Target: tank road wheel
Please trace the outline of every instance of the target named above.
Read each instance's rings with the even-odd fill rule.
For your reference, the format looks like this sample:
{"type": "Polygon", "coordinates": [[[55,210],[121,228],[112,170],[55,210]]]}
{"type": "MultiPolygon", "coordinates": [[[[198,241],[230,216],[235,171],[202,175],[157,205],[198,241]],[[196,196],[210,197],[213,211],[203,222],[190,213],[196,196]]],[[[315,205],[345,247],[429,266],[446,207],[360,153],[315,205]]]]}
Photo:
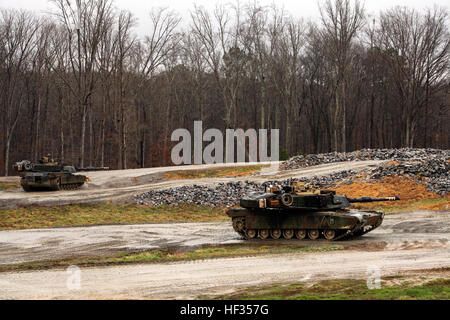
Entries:
{"type": "Polygon", "coordinates": [[[260,239],[264,240],[268,238],[269,236],[269,230],[265,229],[262,229],[258,231],[258,235],[260,239]]]}
{"type": "Polygon", "coordinates": [[[308,232],[308,236],[311,240],[315,240],[319,238],[320,234],[321,233],[317,230],[315,229],[313,230],[309,230],[308,232]]]}
{"type": "Polygon", "coordinates": [[[306,230],[302,229],[298,230],[297,230],[295,234],[297,239],[303,239],[305,238],[307,234],[306,230]]]}
{"type": "Polygon", "coordinates": [[[292,239],[294,235],[294,230],[290,229],[285,229],[287,230],[283,230],[283,237],[286,239],[292,239]]]}
{"type": "Polygon", "coordinates": [[[250,229],[245,232],[246,239],[253,239],[255,238],[257,233],[256,230],[252,229],[250,229]]]}
{"type": "Polygon", "coordinates": [[[329,240],[333,240],[335,238],[336,234],[335,230],[326,230],[323,232],[325,239],[329,240]]]}
{"type": "Polygon", "coordinates": [[[236,232],[239,232],[243,231],[245,223],[245,222],[244,218],[240,217],[241,218],[234,218],[233,221],[233,227],[236,232]]]}
{"type": "Polygon", "coordinates": [[[281,237],[281,233],[282,234],[280,229],[274,229],[270,231],[270,235],[272,239],[279,239],[281,237]]]}
{"type": "Polygon", "coordinates": [[[294,200],[292,195],[290,194],[284,194],[281,199],[282,204],[288,207],[292,206],[294,200]]]}

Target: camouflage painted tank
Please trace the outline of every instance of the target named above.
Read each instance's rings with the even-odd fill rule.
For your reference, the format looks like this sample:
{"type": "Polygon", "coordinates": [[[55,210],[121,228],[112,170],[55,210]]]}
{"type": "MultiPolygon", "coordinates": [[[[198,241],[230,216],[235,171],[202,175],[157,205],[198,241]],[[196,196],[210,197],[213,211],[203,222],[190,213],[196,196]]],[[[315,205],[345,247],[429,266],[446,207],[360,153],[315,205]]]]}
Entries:
{"type": "MultiPolygon", "coordinates": [[[[45,190],[74,190],[79,188],[90,179],[85,175],[75,174],[78,170],[73,166],[67,165],[63,165],[56,161],[47,157],[43,157],[38,163],[34,163],[28,160],[25,160],[15,163],[14,168],[18,173],[21,178],[20,182],[23,189],[27,192],[45,190]]],[[[88,171],[107,170],[110,168],[80,168],[79,171],[88,171]]]]}
{"type": "Polygon", "coordinates": [[[380,226],[384,217],[384,213],[379,211],[366,211],[347,209],[351,203],[356,203],[399,200],[399,197],[374,198],[366,197],[351,199],[341,195],[337,195],[334,191],[314,189],[300,183],[294,183],[283,187],[269,186],[265,192],[255,192],[241,198],[240,203],[241,208],[235,208],[227,210],[227,215],[231,217],[234,230],[246,239],[258,238],[263,239],[271,238],[278,239],[282,237],[286,239],[296,238],[301,239],[308,238],[314,240],[322,236],[328,240],[336,240],[354,236],[359,236],[371,231],[380,226]]]}

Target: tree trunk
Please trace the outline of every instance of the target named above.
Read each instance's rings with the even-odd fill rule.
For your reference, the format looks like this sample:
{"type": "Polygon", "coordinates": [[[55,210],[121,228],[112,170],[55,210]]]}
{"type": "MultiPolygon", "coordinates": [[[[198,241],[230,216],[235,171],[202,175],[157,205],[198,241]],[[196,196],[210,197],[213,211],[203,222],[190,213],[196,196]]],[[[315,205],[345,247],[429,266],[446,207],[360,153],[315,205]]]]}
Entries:
{"type": "Polygon", "coordinates": [[[39,131],[40,117],[41,105],[41,101],[39,93],[36,95],[38,95],[37,100],[38,98],[37,108],[36,119],[35,142],[35,148],[34,158],[35,162],[38,158],[39,148],[39,131]]]}
{"type": "Polygon", "coordinates": [[[103,95],[102,100],[102,116],[101,125],[100,144],[100,148],[101,156],[100,154],[101,160],[101,167],[104,167],[105,165],[104,157],[105,155],[105,136],[106,110],[106,105],[105,98],[103,95]]]}
{"type": "Polygon", "coordinates": [[[9,174],[9,156],[10,150],[11,134],[7,135],[7,138],[5,150],[5,176],[8,176],[9,174]]]}
{"type": "Polygon", "coordinates": [[[346,144],[346,103],[345,99],[346,95],[345,88],[345,83],[343,80],[342,85],[342,104],[341,102],[342,108],[342,142],[341,140],[342,148],[341,152],[346,152],[347,147],[346,144]]]}
{"type": "Polygon", "coordinates": [[[87,108],[84,104],[82,107],[81,132],[80,150],[80,154],[79,161],[80,167],[84,167],[84,162],[85,144],[85,140],[87,111],[87,108]]]}
{"type": "Polygon", "coordinates": [[[64,163],[65,158],[64,149],[64,111],[64,98],[63,100],[62,95],[60,92],[60,157],[61,163],[64,163]]]}

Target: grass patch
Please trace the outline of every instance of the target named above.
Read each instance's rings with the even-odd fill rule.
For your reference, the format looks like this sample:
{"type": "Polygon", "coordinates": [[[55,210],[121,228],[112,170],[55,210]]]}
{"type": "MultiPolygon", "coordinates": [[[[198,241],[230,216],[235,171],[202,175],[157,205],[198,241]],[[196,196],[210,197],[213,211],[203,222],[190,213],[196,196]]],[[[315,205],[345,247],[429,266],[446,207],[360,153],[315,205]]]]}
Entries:
{"type": "Polygon", "coordinates": [[[230,221],[222,208],[214,208],[196,205],[168,206],[150,207],[130,204],[124,205],[100,204],[93,204],[91,205],[74,205],[47,207],[29,207],[5,210],[0,210],[0,229],[6,230],[72,226],[81,226],[103,224],[128,224],[151,223],[190,222],[205,222],[230,221]]]}
{"type": "Polygon", "coordinates": [[[311,286],[305,283],[301,283],[285,285],[275,285],[253,288],[248,288],[229,295],[219,296],[218,299],[253,300],[395,300],[399,299],[422,300],[450,299],[450,279],[436,279],[420,285],[409,284],[409,281],[400,285],[388,285],[382,282],[381,288],[369,290],[366,281],[362,280],[331,280],[321,281],[311,286]]]}
{"type": "Polygon", "coordinates": [[[110,256],[81,257],[68,259],[26,263],[11,265],[0,265],[0,272],[47,269],[54,268],[64,268],[72,265],[76,265],[80,267],[96,266],[115,265],[145,263],[157,263],[188,260],[199,260],[217,258],[267,254],[277,254],[301,252],[316,252],[336,250],[341,250],[344,246],[334,245],[310,248],[291,245],[253,246],[229,245],[231,246],[222,246],[202,248],[191,251],[184,252],[180,251],[156,250],[134,253],[124,252],[120,252],[110,256]]]}
{"type": "Polygon", "coordinates": [[[5,183],[1,182],[0,182],[0,191],[14,190],[17,189],[21,188],[20,184],[5,183]]]}
{"type": "Polygon", "coordinates": [[[227,167],[222,167],[209,169],[193,170],[183,170],[167,172],[165,175],[165,179],[190,179],[207,178],[220,177],[241,176],[245,176],[254,173],[259,172],[263,168],[270,167],[267,165],[257,165],[255,166],[227,167]]]}

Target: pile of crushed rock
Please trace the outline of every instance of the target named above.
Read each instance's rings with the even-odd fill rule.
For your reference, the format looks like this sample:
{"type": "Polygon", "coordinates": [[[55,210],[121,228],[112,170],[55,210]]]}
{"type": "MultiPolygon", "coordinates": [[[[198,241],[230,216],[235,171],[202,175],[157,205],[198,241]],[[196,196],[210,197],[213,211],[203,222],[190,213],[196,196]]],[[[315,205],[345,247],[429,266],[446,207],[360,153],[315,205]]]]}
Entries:
{"type": "Polygon", "coordinates": [[[397,164],[393,163],[389,163],[385,165],[379,166],[376,168],[367,170],[367,177],[371,180],[378,180],[390,176],[404,176],[423,184],[427,187],[427,190],[442,195],[446,195],[450,190],[450,161],[443,159],[428,159],[430,160],[412,161],[402,161],[397,164]]]}
{"type": "Polygon", "coordinates": [[[263,191],[265,187],[261,184],[247,181],[243,182],[237,182],[221,183],[214,187],[198,185],[186,186],[161,190],[154,190],[135,196],[135,199],[138,204],[153,206],[167,205],[192,204],[215,207],[226,207],[236,205],[241,197],[252,191],[263,191]]]}
{"type": "Polygon", "coordinates": [[[446,160],[450,160],[450,150],[402,148],[400,149],[364,149],[357,151],[346,153],[339,153],[337,152],[321,154],[300,155],[291,158],[280,165],[281,170],[291,170],[311,166],[329,163],[362,160],[393,160],[397,161],[432,160],[437,159],[446,160]]]}
{"type": "MultiPolygon", "coordinates": [[[[425,185],[429,191],[442,195],[447,195],[450,190],[450,150],[420,149],[374,150],[365,149],[360,151],[346,154],[334,154],[334,158],[328,154],[307,156],[302,158],[317,161],[315,165],[325,163],[336,162],[340,159],[348,159],[339,161],[345,161],[370,159],[395,160],[395,162],[389,162],[376,167],[357,172],[350,170],[337,172],[329,175],[279,181],[268,181],[261,184],[249,181],[221,183],[216,186],[193,185],[161,190],[153,190],[136,196],[135,201],[139,204],[153,206],[165,205],[194,204],[216,207],[222,207],[233,206],[239,203],[239,199],[250,192],[257,191],[264,191],[266,186],[270,184],[286,185],[291,181],[299,181],[320,187],[332,187],[339,183],[351,184],[363,176],[367,182],[380,180],[385,177],[396,176],[404,176],[425,185]],[[353,158],[357,155],[365,157],[366,158],[353,158]],[[386,158],[389,154],[393,158],[386,158]]],[[[285,162],[294,167],[301,164],[305,165],[305,161],[299,162],[297,156],[285,162]]]]}

